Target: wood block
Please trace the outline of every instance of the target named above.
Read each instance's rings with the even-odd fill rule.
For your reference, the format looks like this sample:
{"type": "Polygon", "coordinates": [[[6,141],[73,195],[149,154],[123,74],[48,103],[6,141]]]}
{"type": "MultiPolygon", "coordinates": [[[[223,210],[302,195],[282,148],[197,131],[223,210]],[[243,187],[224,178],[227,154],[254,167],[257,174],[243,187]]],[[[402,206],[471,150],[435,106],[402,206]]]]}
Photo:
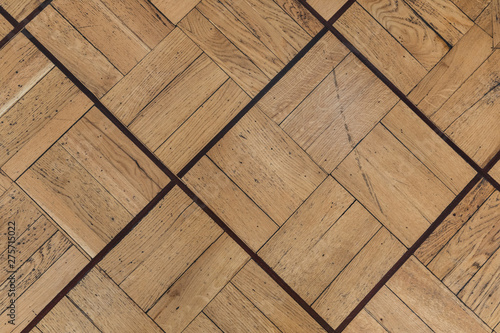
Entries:
{"type": "Polygon", "coordinates": [[[223,84],[190,118],[185,121],[180,128],[175,131],[158,149],[155,153],[172,171],[176,173],[181,171],[228,123],[250,102],[250,98],[244,92],[235,82],[230,79],[223,84]]]}
{"type": "Polygon", "coordinates": [[[387,287],[393,292],[419,317],[435,332],[490,332],[491,330],[475,315],[450,291],[421,264],[413,256],[396,273],[388,282],[387,287]]]}
{"type": "Polygon", "coordinates": [[[454,194],[423,164],[381,125],[378,125],[335,170],[332,175],[383,224],[408,247],[413,244],[454,198],[454,194]]]}
{"type": "Polygon", "coordinates": [[[232,284],[228,283],[224,289],[210,302],[204,310],[204,313],[221,329],[225,332],[273,332],[277,333],[281,331],[254,305],[232,284]]]}
{"type": "Polygon", "coordinates": [[[222,332],[206,315],[202,312],[192,321],[186,329],[181,332],[186,333],[197,333],[201,332],[212,333],[222,333],[222,332]]]}
{"type": "Polygon", "coordinates": [[[320,295],[379,229],[381,225],[358,203],[332,178],[328,177],[262,249],[258,254],[305,300],[310,304],[320,295]]]}
{"type": "Polygon", "coordinates": [[[497,162],[494,167],[493,167],[489,173],[496,181],[500,183],[500,162],[497,162]]]}
{"type": "Polygon", "coordinates": [[[40,5],[45,1],[41,0],[0,0],[0,5],[11,15],[18,21],[22,21],[24,19],[33,11],[40,5]]]}
{"type": "Polygon", "coordinates": [[[427,74],[427,70],[400,44],[372,17],[359,4],[355,3],[334,25],[356,48],[405,94],[411,91],[423,77],[427,74]]]}
{"type": "Polygon", "coordinates": [[[52,6],[48,6],[32,21],[27,26],[28,30],[78,78],[88,89],[98,97],[102,97],[106,92],[122,78],[122,74],[114,67],[112,63],[91,44],[67,21],[52,6]]]}
{"type": "Polygon", "coordinates": [[[115,284],[99,268],[93,268],[68,294],[69,298],[92,322],[100,331],[117,332],[162,332],[162,330],[115,284]]]}
{"type": "Polygon", "coordinates": [[[152,51],[122,80],[107,93],[102,100],[103,104],[117,117],[125,124],[129,124],[145,106],[167,86],[175,77],[181,73],[197,58],[201,55],[201,50],[179,29],[175,29],[152,51]]]}
{"type": "Polygon", "coordinates": [[[493,38],[493,47],[498,49],[499,47],[500,49],[500,1],[498,0],[492,0],[491,4],[492,16],[492,24],[493,30],[492,28],[493,38]]]}
{"type": "Polygon", "coordinates": [[[314,36],[320,32],[323,26],[298,0],[275,0],[276,3],[306,31],[310,36],[314,36]]]}
{"type": "Polygon", "coordinates": [[[474,22],[479,26],[492,37],[493,36],[493,32],[492,7],[490,0],[488,5],[477,18],[474,22]]]}
{"type": "Polygon", "coordinates": [[[161,11],[172,23],[176,24],[198,4],[201,0],[184,0],[180,2],[176,0],[152,0],[153,5],[161,11]]]}
{"type": "Polygon", "coordinates": [[[10,188],[13,183],[11,179],[6,175],[4,171],[0,169],[0,197],[10,188]]]}
{"type": "Polygon", "coordinates": [[[473,20],[476,20],[485,8],[489,5],[491,0],[453,0],[453,3],[463,11],[467,16],[473,20]]]}
{"type": "Polygon", "coordinates": [[[266,214],[213,163],[210,159],[205,156],[182,178],[198,197],[220,217],[252,250],[256,251],[274,234],[278,227],[266,214]]]}
{"type": "Polygon", "coordinates": [[[204,253],[174,284],[158,301],[155,305],[148,313],[164,331],[175,332],[181,332],[205,307],[219,292],[243,266],[248,260],[248,255],[228,236],[224,234],[211,246],[204,253]]]}
{"type": "Polygon", "coordinates": [[[493,192],[494,190],[493,186],[484,179],[474,187],[451,213],[419,248],[415,253],[415,256],[425,265],[429,264],[430,262],[448,242],[476,212],[493,192]]]}
{"type": "Polygon", "coordinates": [[[325,173],[272,121],[265,116],[258,108],[252,108],[233,128],[207,155],[261,208],[280,226],[326,177],[325,173]]]}
{"type": "Polygon", "coordinates": [[[12,32],[13,27],[3,16],[1,17],[0,18],[0,40],[4,38],[11,30],[12,32]]]}
{"type": "Polygon", "coordinates": [[[325,77],[333,68],[337,66],[348,53],[348,50],[331,33],[327,33],[274,87],[259,101],[258,105],[263,111],[277,123],[281,123],[300,103],[325,77]]]}
{"type": "Polygon", "coordinates": [[[188,14],[179,24],[180,28],[199,45],[202,50],[213,60],[248,94],[252,97],[256,96],[270,80],[248,57],[237,48],[215,26],[196,9],[188,14]]]}
{"type": "Polygon", "coordinates": [[[83,332],[96,333],[100,332],[98,328],[65,296],[40,322],[38,325],[43,332],[50,333],[57,333],[61,332],[76,333],[83,332]]]}
{"type": "Polygon", "coordinates": [[[345,3],[347,3],[347,0],[311,0],[307,2],[326,20],[330,20],[334,14],[338,12],[345,3]]]}
{"type": "Polygon", "coordinates": [[[498,247],[498,238],[500,234],[500,226],[498,222],[500,218],[500,192],[495,192],[472,217],[443,248],[432,261],[428,265],[429,270],[455,293],[458,293],[464,286],[476,273],[498,247]]]}
{"type": "Polygon", "coordinates": [[[371,315],[366,312],[366,310],[362,310],[344,330],[345,333],[357,333],[361,332],[380,333],[388,333],[371,315]]]}
{"type": "Polygon", "coordinates": [[[370,71],[353,55],[349,54],[306,98],[283,122],[281,126],[316,162],[328,172],[332,171],[348,154],[373,128],[380,120],[397,102],[397,97],[370,71]]]}
{"type": "Polygon", "coordinates": [[[401,243],[384,228],[381,228],[373,238],[363,248],[349,264],[315,302],[312,307],[333,327],[337,327],[355,307],[381,279],[386,273],[403,254],[406,249],[401,243]]]}

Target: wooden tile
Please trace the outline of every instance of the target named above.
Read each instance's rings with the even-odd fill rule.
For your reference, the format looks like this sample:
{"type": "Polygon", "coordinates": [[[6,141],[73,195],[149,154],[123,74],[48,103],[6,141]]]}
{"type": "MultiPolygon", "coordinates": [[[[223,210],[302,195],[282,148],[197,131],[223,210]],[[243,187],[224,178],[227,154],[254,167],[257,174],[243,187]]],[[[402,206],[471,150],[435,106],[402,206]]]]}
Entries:
{"type": "Polygon", "coordinates": [[[0,5],[11,15],[18,21],[22,21],[24,19],[33,11],[40,5],[45,1],[41,0],[0,0],[0,5]]]}
{"type": "Polygon", "coordinates": [[[151,1],[172,23],[176,24],[197,5],[201,0],[186,0],[179,2],[176,0],[153,0],[151,1]]]}
{"type": "Polygon", "coordinates": [[[149,148],[154,151],[182,125],[187,120],[196,112],[196,110],[229,78],[224,72],[203,53],[183,73],[178,76],[145,107],[129,125],[130,130],[149,148]]]}
{"type": "Polygon", "coordinates": [[[431,2],[420,0],[408,0],[407,2],[420,17],[424,20],[442,37],[451,45],[455,45],[460,40],[463,35],[467,33],[474,24],[451,0],[438,0],[431,2]]]}
{"type": "Polygon", "coordinates": [[[497,182],[500,182],[500,164],[498,161],[489,173],[497,182]]]}
{"type": "Polygon", "coordinates": [[[454,194],[409,151],[382,126],[378,125],[334,171],[333,176],[383,224],[408,247],[412,245],[454,198],[454,194]]]}
{"type": "Polygon", "coordinates": [[[421,264],[413,257],[387,282],[388,288],[393,292],[420,318],[435,332],[490,332],[491,330],[483,323],[450,291],[421,264]]]}
{"type": "Polygon", "coordinates": [[[277,123],[281,123],[300,103],[311,91],[316,85],[320,83],[331,70],[348,54],[348,50],[331,33],[327,33],[281,80],[259,101],[258,105],[263,111],[277,123]]]}
{"type": "Polygon", "coordinates": [[[186,329],[181,332],[186,333],[197,333],[201,332],[212,333],[222,333],[222,332],[204,313],[200,313],[189,325],[186,329]]]}
{"type": "Polygon", "coordinates": [[[417,60],[428,71],[432,69],[437,62],[448,52],[449,48],[445,41],[429,26],[419,17],[414,12],[404,1],[390,0],[362,0],[358,2],[417,60]]]}
{"type": "Polygon", "coordinates": [[[52,5],[63,17],[97,49],[124,75],[133,68],[151,49],[145,44],[117,17],[99,0],[90,0],[83,2],[77,2],[70,0],[55,0],[52,5]]]}
{"type": "Polygon", "coordinates": [[[324,332],[321,326],[308,315],[294,300],[271,279],[254,261],[250,261],[236,276],[232,282],[236,288],[240,291],[282,332],[324,332]]]}
{"type": "Polygon", "coordinates": [[[102,100],[103,104],[117,117],[125,124],[129,124],[145,106],[167,86],[175,77],[181,73],[197,58],[201,55],[200,49],[183,33],[179,29],[175,29],[151,52],[122,80],[110,90],[102,100]]]}
{"type": "Polygon", "coordinates": [[[397,97],[370,71],[352,54],[349,54],[307,97],[283,122],[281,126],[313,159],[328,172],[332,171],[348,154],[373,128],[376,124],[397,102],[397,97]]]}
{"type": "Polygon", "coordinates": [[[452,0],[452,2],[464,12],[467,16],[473,20],[476,20],[477,18],[485,8],[489,5],[490,1],[491,0],[452,0]]]}
{"type": "Polygon", "coordinates": [[[205,53],[209,56],[248,94],[253,98],[269,82],[269,78],[243,53],[230,42],[215,26],[196,9],[194,9],[179,23],[179,27],[191,38],[196,42],[205,53]]]}
{"type": "Polygon", "coordinates": [[[115,284],[100,270],[94,267],[68,294],[69,299],[79,307],[100,331],[109,332],[163,332],[160,328],[115,284]]]}
{"type": "Polygon", "coordinates": [[[368,332],[375,333],[387,333],[387,331],[369,314],[364,310],[360,312],[346,328],[343,332],[350,333],[368,332]]]}
{"type": "Polygon", "coordinates": [[[369,240],[373,237],[380,227],[379,223],[358,203],[332,178],[328,177],[326,181],[315,191],[262,249],[259,254],[301,297],[309,303],[313,302],[321,293],[349,263],[369,240]]]}
{"type": "Polygon", "coordinates": [[[207,306],[203,311],[219,328],[225,332],[281,332],[273,323],[260,312],[258,308],[247,299],[233,284],[229,283],[207,306]]]}
{"type": "Polygon", "coordinates": [[[2,40],[7,34],[13,30],[13,26],[2,16],[1,18],[0,16],[0,40],[2,40]]]}
{"type": "Polygon", "coordinates": [[[164,331],[173,332],[181,332],[219,292],[243,266],[248,259],[248,255],[233,241],[225,234],[224,234],[188,269],[158,301],[155,305],[148,313],[164,331]]]}
{"type": "Polygon", "coordinates": [[[311,0],[307,2],[326,20],[330,20],[334,14],[338,12],[345,3],[347,3],[347,0],[311,0]]]}
{"type": "Polygon", "coordinates": [[[471,167],[448,145],[405,104],[400,101],[382,121],[383,125],[395,136],[426,166],[450,189],[457,195],[476,174],[475,170],[471,167]]]}
{"type": "Polygon", "coordinates": [[[484,179],[472,189],[452,212],[417,250],[414,255],[425,265],[429,264],[431,260],[435,257],[448,242],[476,212],[487,199],[492,194],[494,190],[493,186],[484,179]]]}
{"type": "Polygon", "coordinates": [[[52,6],[48,6],[32,21],[27,26],[28,30],[76,76],[86,87],[98,97],[102,97],[108,90],[122,78],[121,73],[92,45],[61,16],[52,6]]]}
{"type": "Polygon", "coordinates": [[[252,108],[233,128],[207,155],[260,207],[280,226],[323,180],[325,176],[324,172],[273,122],[269,119],[257,108],[252,108]]]}
{"type": "Polygon", "coordinates": [[[359,4],[355,3],[334,25],[356,48],[405,94],[409,92],[427,73],[426,69],[374,19],[359,4]]]}
{"type": "Polygon", "coordinates": [[[500,232],[498,222],[500,218],[500,192],[495,192],[472,217],[443,248],[432,261],[428,265],[429,270],[455,293],[458,293],[464,286],[476,273],[492,254],[500,245],[498,239],[500,232]]]}
{"type": "Polygon", "coordinates": [[[275,0],[276,3],[291,17],[306,31],[308,32],[310,36],[314,36],[322,30],[324,26],[297,0],[275,0]]]}
{"type": "Polygon", "coordinates": [[[0,169],[0,197],[9,189],[12,184],[12,180],[0,169]]]}
{"type": "Polygon", "coordinates": [[[53,64],[22,34],[18,34],[0,50],[0,70],[3,76],[0,76],[0,85],[2,89],[0,93],[0,117],[53,68],[53,64]]]}
{"type": "Polygon", "coordinates": [[[492,0],[491,5],[492,14],[493,40],[493,47],[498,48],[496,49],[500,48],[500,1],[498,0],[492,0]]]}
{"type": "MultiPolygon", "coordinates": [[[[416,104],[423,113],[432,118],[434,114],[466,80],[488,57],[491,53],[491,37],[477,26],[473,26],[468,32],[415,88],[408,96],[412,102],[416,104]],[[473,47],[475,51],[472,57],[470,51],[473,47]]],[[[437,125],[442,129],[445,129],[438,123],[437,125]]]]}
{"type": "Polygon", "coordinates": [[[228,80],[178,129],[161,145],[155,153],[173,172],[179,172],[238,114],[251,100],[234,81],[228,80]]]}
{"type": "Polygon", "coordinates": [[[43,332],[50,333],[57,333],[61,332],[76,333],[82,332],[97,333],[101,332],[66,296],[39,322],[38,326],[43,332]]]}
{"type": "Polygon", "coordinates": [[[0,156],[0,163],[3,169],[12,179],[16,179],[74,124],[91,106],[90,100],[66,77],[55,67],[23,96],[8,110],[0,118],[0,139],[1,143],[0,156]]]}
{"type": "MultiPolygon", "coordinates": [[[[476,24],[481,27],[484,31],[488,33],[488,35],[493,36],[492,11],[492,7],[491,2],[482,12],[475,21],[476,24]]],[[[492,1],[490,0],[487,2],[492,1]]]]}
{"type": "Polygon", "coordinates": [[[313,308],[333,327],[337,327],[345,318],[380,280],[383,276],[402,255],[406,249],[401,243],[384,228],[382,228],[377,233],[349,264],[342,272],[313,304],[313,308]]]}
{"type": "Polygon", "coordinates": [[[252,250],[257,251],[274,233],[278,227],[268,216],[209,159],[204,157],[182,178],[186,183],[200,199],[216,213],[252,250]]]}

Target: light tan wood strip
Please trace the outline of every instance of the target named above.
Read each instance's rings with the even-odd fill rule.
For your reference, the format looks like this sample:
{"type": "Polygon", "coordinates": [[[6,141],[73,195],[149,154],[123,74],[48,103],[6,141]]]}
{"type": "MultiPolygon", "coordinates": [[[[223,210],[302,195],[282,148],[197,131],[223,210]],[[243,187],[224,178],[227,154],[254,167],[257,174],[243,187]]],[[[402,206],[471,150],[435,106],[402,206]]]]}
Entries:
{"type": "Polygon", "coordinates": [[[494,167],[493,167],[489,173],[496,181],[500,183],[500,162],[497,162],[494,167]]]}
{"type": "Polygon", "coordinates": [[[13,183],[11,179],[6,175],[4,171],[0,169],[0,197],[10,188],[13,183]]]}
{"type": "Polygon", "coordinates": [[[491,0],[452,0],[452,2],[464,12],[467,16],[473,20],[476,20],[477,18],[485,8],[489,5],[491,0]]]}
{"type": "Polygon", "coordinates": [[[393,233],[408,247],[412,245],[454,198],[454,194],[387,130],[379,124],[339,166],[332,175],[383,224],[393,233]]]}
{"type": "Polygon", "coordinates": [[[61,333],[59,332],[76,333],[84,332],[93,333],[99,333],[99,330],[67,297],[63,297],[60,301],[40,322],[37,327],[39,327],[45,333],[61,333]]]}
{"type": "Polygon", "coordinates": [[[211,140],[214,137],[250,102],[250,98],[244,92],[234,81],[228,80],[176,131],[172,135],[168,140],[163,143],[155,153],[172,171],[177,173],[193,159],[211,140]]]}
{"type": "Polygon", "coordinates": [[[88,273],[67,295],[92,321],[97,328],[101,331],[108,332],[125,332],[129,333],[136,332],[163,332],[130,298],[99,269],[95,268],[88,273]]]}
{"type": "Polygon", "coordinates": [[[475,315],[450,291],[421,264],[413,256],[396,273],[386,285],[436,333],[447,332],[490,332],[491,330],[475,315]]]}
{"type": "Polygon", "coordinates": [[[189,325],[186,329],[181,332],[186,333],[198,333],[202,332],[207,333],[222,333],[222,332],[204,313],[200,313],[189,325]]]}
{"type": "Polygon", "coordinates": [[[354,308],[403,254],[405,250],[404,246],[383,227],[377,233],[342,272],[313,304],[313,308],[333,327],[337,327],[354,308]]]}
{"type": "Polygon", "coordinates": [[[201,0],[184,0],[180,2],[177,0],[154,0],[150,1],[173,23],[176,24],[197,5],[201,0]]]}
{"type": "Polygon", "coordinates": [[[0,77],[0,85],[2,88],[0,92],[0,116],[1,116],[51,70],[54,66],[23,34],[18,34],[0,50],[0,69],[2,73],[0,77]]]}
{"type": "Polygon", "coordinates": [[[207,157],[203,157],[183,178],[186,183],[204,203],[208,205],[252,250],[257,251],[274,233],[278,228],[276,224],[247,196],[207,157]]]}
{"type": "Polygon", "coordinates": [[[326,20],[330,20],[334,14],[338,12],[341,8],[347,1],[348,0],[311,0],[307,2],[326,20]]]}
{"type": "Polygon", "coordinates": [[[331,33],[327,33],[277,84],[258,102],[259,107],[270,117],[277,123],[281,123],[313,89],[317,85],[318,85],[331,70],[340,63],[343,58],[348,54],[348,50],[331,33]]]}
{"type": "Polygon", "coordinates": [[[93,46],[80,35],[52,6],[48,6],[32,21],[27,26],[28,30],[76,76],[81,82],[98,97],[102,97],[108,90],[122,78],[121,73],[93,46]]]}
{"type": "Polygon", "coordinates": [[[211,159],[260,207],[280,226],[326,177],[326,174],[273,122],[268,118],[257,108],[252,108],[208,154],[211,159]]]}
{"type": "Polygon", "coordinates": [[[498,0],[492,0],[491,4],[492,8],[491,7],[492,12],[493,38],[493,47],[498,49],[499,47],[500,49],[500,1],[498,0]]]}
{"type": "Polygon", "coordinates": [[[196,9],[195,9],[179,23],[179,27],[195,41],[207,55],[208,55],[238,84],[252,97],[256,96],[261,89],[269,82],[269,78],[244,54],[231,43],[215,26],[196,9]]]}
{"type": "Polygon", "coordinates": [[[427,74],[427,70],[400,44],[374,19],[359,4],[355,3],[334,25],[368,60],[372,63],[392,82],[404,93],[406,94],[427,74]]]}
{"type": "Polygon", "coordinates": [[[0,40],[4,38],[7,34],[13,30],[13,26],[2,16],[1,18],[0,16],[0,40]]]}
{"type": "Polygon", "coordinates": [[[175,29],[151,52],[122,80],[101,100],[115,116],[117,116],[123,123],[128,125],[145,106],[173,80],[176,76],[184,71],[195,59],[201,55],[201,50],[179,29],[175,29]]]}
{"type": "Polygon", "coordinates": [[[12,15],[17,21],[21,21],[33,11],[40,5],[45,1],[43,0],[0,0],[0,5],[12,15]]]}
{"type": "Polygon", "coordinates": [[[207,306],[203,312],[221,329],[225,332],[259,332],[273,332],[277,333],[281,331],[260,312],[258,308],[247,299],[233,284],[229,283],[207,306]]]}
{"type": "Polygon", "coordinates": [[[297,0],[275,0],[276,3],[305,30],[309,33],[310,36],[314,36],[318,33],[323,29],[323,25],[297,0]]]}
{"type": "Polygon", "coordinates": [[[129,127],[132,132],[147,146],[154,151],[168,138],[217,90],[229,77],[214,63],[209,58],[206,54],[201,54],[183,73],[178,76],[145,107],[132,122],[129,127]]]}
{"type": "Polygon", "coordinates": [[[492,6],[490,2],[489,4],[478,17],[475,21],[475,23],[479,26],[491,36],[493,36],[492,11],[492,6]]]}
{"type": "Polygon", "coordinates": [[[248,255],[228,236],[224,234],[190,267],[158,301],[156,304],[148,313],[165,331],[172,332],[181,332],[203,309],[230,280],[238,272],[248,259],[248,255]]]}
{"type": "Polygon", "coordinates": [[[379,333],[388,333],[371,315],[366,312],[366,310],[362,310],[353,320],[346,328],[344,331],[346,333],[358,333],[362,332],[379,333]]]}
{"type": "Polygon", "coordinates": [[[493,193],[494,189],[492,185],[484,179],[474,187],[453,211],[419,248],[415,253],[415,256],[426,266],[439,252],[455,234],[469,219],[478,209],[489,196],[493,193]]]}

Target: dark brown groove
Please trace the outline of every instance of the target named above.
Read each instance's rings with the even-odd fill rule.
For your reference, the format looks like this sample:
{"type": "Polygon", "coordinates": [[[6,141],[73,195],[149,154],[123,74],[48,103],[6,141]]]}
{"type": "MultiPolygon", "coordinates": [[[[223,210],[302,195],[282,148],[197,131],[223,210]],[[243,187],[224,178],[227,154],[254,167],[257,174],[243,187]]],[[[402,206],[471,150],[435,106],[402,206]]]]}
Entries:
{"type": "MultiPolygon", "coordinates": [[[[29,332],[29,328],[35,327],[44,316],[108,253],[137,225],[140,221],[168,192],[173,186],[177,185],[239,245],[273,280],[327,332],[332,333],[337,332],[303,299],[256,253],[238,236],[208,207],[182,182],[181,177],[175,174],[170,170],[138,139],[131,133],[129,129],[118,120],[85,85],[76,78],[69,69],[60,62],[49,50],[28,31],[24,28],[23,34],[64,74],[88,97],[101,112],[149,158],[173,181],[152,200],[140,213],[145,212],[140,218],[135,218],[114,239],[79,273],[72,280],[35,318],[22,332],[29,332]]],[[[275,78],[230,122],[188,165],[192,168],[202,156],[222,138],[264,95],[327,33],[326,27],[313,38],[275,78]]],[[[187,173],[189,168],[182,169],[187,173]]]]}
{"type": "Polygon", "coordinates": [[[13,30],[8,33],[0,42],[0,49],[5,45],[31,21],[45,8],[54,0],[46,0],[35,9],[25,18],[21,22],[17,22],[17,20],[8,13],[4,8],[0,6],[0,14],[13,26],[13,30]]]}

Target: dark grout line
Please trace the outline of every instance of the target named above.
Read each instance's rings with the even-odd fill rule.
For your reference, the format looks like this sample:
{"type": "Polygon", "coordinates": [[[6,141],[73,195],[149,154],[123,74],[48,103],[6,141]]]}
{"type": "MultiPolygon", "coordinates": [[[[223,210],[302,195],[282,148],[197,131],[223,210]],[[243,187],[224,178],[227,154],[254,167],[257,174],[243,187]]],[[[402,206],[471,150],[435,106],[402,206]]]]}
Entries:
{"type": "Polygon", "coordinates": [[[34,10],[24,19],[20,22],[19,22],[7,12],[4,8],[0,6],[0,14],[15,28],[5,36],[0,42],[0,49],[5,45],[30,22],[45,8],[54,0],[46,0],[34,10]]]}

